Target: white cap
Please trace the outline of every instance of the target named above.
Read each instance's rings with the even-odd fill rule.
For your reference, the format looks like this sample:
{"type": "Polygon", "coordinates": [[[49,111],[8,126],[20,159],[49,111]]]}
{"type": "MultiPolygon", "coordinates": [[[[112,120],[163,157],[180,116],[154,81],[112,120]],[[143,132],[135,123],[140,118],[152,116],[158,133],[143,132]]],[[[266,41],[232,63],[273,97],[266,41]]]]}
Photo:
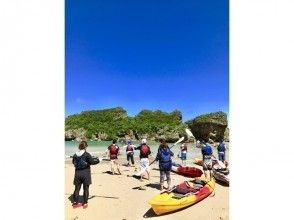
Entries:
{"type": "Polygon", "coordinates": [[[186,144],[181,144],[181,147],[184,147],[185,145],[186,144]]]}
{"type": "Polygon", "coordinates": [[[141,143],[144,144],[142,143],[147,143],[147,141],[144,137],[144,139],[142,139],[141,143]]]}

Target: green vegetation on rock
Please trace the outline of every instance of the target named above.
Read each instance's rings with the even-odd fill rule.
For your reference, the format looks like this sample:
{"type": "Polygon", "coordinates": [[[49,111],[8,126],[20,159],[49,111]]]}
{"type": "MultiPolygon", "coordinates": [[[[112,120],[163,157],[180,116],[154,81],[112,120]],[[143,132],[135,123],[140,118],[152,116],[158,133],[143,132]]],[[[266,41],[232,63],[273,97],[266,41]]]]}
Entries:
{"type": "MultiPolygon", "coordinates": [[[[65,126],[66,136],[70,136],[74,130],[81,128],[85,129],[85,138],[89,139],[94,138],[105,140],[111,140],[120,137],[124,137],[130,134],[134,138],[148,137],[150,139],[156,140],[160,138],[173,139],[171,140],[178,139],[180,134],[183,134],[185,126],[181,121],[182,115],[180,111],[174,111],[169,113],[158,110],[154,111],[146,110],[142,110],[139,114],[134,117],[129,117],[124,109],[120,107],[107,109],[104,110],[86,111],[79,114],[68,116],[65,120],[65,126]]],[[[72,135],[76,137],[80,135],[72,135]]]]}
{"type": "Polygon", "coordinates": [[[159,110],[154,111],[148,110],[143,110],[133,117],[128,116],[127,111],[120,107],[101,110],[84,111],[79,114],[71,115],[65,118],[65,135],[66,139],[76,138],[83,139],[92,139],[109,140],[127,137],[133,139],[137,139],[146,138],[157,141],[163,138],[170,142],[178,141],[179,137],[186,136],[185,132],[185,128],[189,127],[197,139],[206,138],[210,132],[217,131],[217,139],[222,138],[226,127],[227,127],[227,117],[225,113],[221,112],[211,113],[199,116],[185,123],[182,122],[182,113],[178,110],[169,113],[159,110]]]}

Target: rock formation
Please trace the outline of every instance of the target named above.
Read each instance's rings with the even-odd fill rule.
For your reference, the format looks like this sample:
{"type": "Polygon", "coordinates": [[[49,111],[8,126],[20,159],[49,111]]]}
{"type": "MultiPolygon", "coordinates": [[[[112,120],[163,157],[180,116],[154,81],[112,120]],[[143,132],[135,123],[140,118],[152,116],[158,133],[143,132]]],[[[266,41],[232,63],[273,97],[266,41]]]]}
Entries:
{"type": "Polygon", "coordinates": [[[186,122],[191,131],[197,140],[209,140],[211,143],[218,142],[224,138],[225,131],[227,127],[227,117],[226,113],[222,112],[216,112],[212,113],[201,115],[191,120],[186,122]]]}

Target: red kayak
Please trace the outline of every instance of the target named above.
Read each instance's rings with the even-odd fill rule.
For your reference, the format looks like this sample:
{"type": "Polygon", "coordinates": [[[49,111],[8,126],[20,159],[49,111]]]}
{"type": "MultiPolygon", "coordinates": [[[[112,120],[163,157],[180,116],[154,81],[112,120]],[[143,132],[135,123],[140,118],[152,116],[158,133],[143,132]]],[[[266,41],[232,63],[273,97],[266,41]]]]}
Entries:
{"type": "Polygon", "coordinates": [[[199,177],[204,173],[201,170],[195,167],[183,166],[182,166],[178,164],[173,163],[172,167],[172,171],[173,171],[181,175],[189,177],[199,177]]]}

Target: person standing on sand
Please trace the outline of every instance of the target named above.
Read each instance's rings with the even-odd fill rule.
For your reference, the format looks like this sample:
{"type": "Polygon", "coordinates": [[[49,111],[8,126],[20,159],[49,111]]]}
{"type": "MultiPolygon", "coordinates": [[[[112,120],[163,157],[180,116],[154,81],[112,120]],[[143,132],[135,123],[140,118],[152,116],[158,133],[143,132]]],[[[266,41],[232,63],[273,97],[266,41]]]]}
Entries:
{"type": "Polygon", "coordinates": [[[128,140],[126,148],[127,159],[128,163],[127,166],[130,166],[130,159],[133,167],[134,165],[134,152],[135,146],[133,145],[131,140],[128,140]]]}
{"type": "Polygon", "coordinates": [[[221,141],[217,148],[218,154],[218,159],[223,162],[225,161],[225,155],[226,147],[222,139],[221,141]]]}
{"type": "Polygon", "coordinates": [[[117,157],[119,152],[119,148],[116,144],[116,140],[113,140],[111,145],[108,146],[108,153],[110,158],[111,164],[111,171],[113,175],[115,174],[114,170],[114,166],[116,166],[117,170],[119,175],[121,175],[121,173],[119,167],[118,157],[117,157]]]}
{"type": "Polygon", "coordinates": [[[185,144],[181,144],[180,147],[181,152],[180,153],[180,157],[182,161],[182,165],[185,166],[186,166],[187,154],[187,144],[183,143],[185,144]]]}
{"type": "Polygon", "coordinates": [[[172,165],[172,161],[171,158],[174,154],[169,148],[165,140],[162,140],[161,144],[159,147],[157,155],[155,160],[158,161],[159,161],[160,177],[160,190],[163,190],[164,180],[166,176],[168,187],[169,190],[171,186],[171,182],[170,173],[172,165]]]}
{"type": "Polygon", "coordinates": [[[79,149],[74,155],[72,161],[75,167],[75,174],[73,184],[75,185],[75,189],[73,195],[73,201],[72,205],[74,209],[82,205],[78,202],[79,192],[81,188],[81,185],[83,185],[83,203],[82,203],[83,208],[87,208],[88,206],[89,189],[89,185],[92,183],[91,178],[91,174],[90,165],[94,165],[99,163],[100,162],[98,158],[95,158],[90,155],[86,150],[87,146],[88,146],[86,141],[81,141],[78,148],[79,149]]]}
{"type": "Polygon", "coordinates": [[[140,150],[140,171],[134,175],[137,176],[141,176],[141,181],[143,181],[143,174],[146,170],[148,177],[148,181],[150,178],[150,174],[149,161],[148,157],[151,153],[150,148],[147,144],[147,140],[146,139],[142,139],[141,144],[140,146],[136,147],[135,146],[135,150],[140,150]]]}
{"type": "Polygon", "coordinates": [[[210,179],[211,181],[212,173],[212,155],[213,153],[212,148],[208,143],[208,141],[205,141],[203,146],[201,150],[203,159],[203,168],[205,176],[206,179],[207,177],[207,169],[209,172],[210,179]]]}

